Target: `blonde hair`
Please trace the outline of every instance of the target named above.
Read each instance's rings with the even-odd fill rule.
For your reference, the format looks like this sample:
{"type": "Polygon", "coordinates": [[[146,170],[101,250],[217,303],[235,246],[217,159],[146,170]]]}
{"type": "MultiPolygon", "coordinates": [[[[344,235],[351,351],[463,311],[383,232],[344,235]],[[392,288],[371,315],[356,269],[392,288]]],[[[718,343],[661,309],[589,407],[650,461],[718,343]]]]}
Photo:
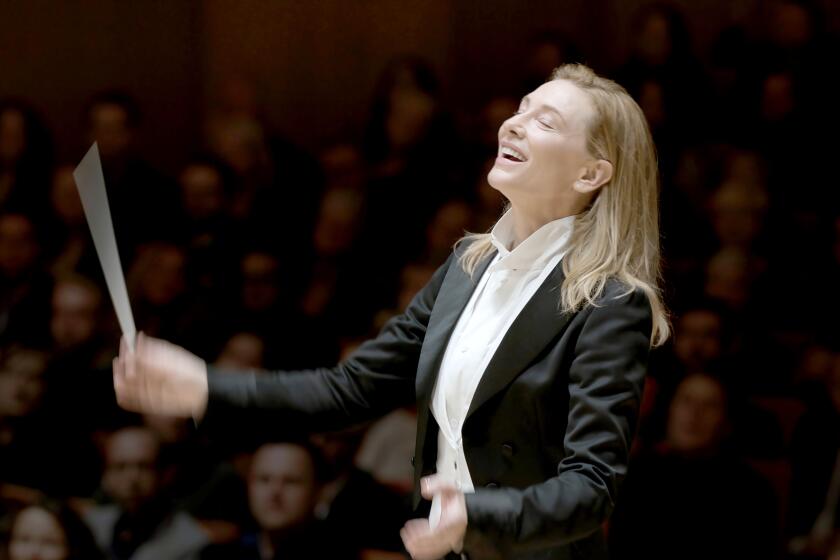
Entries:
{"type": "MultiPolygon", "coordinates": [[[[588,67],[578,64],[568,64],[558,67],[552,74],[550,80],[567,80],[586,92],[594,107],[596,116],[588,125],[587,148],[592,156],[609,161],[613,167],[612,179],[600,189],[587,209],[576,216],[568,250],[562,262],[565,278],[560,290],[560,305],[564,311],[575,312],[588,304],[594,306],[608,279],[612,276],[628,287],[624,296],[639,287],[645,292],[651,306],[653,322],[650,345],[657,346],[667,341],[670,331],[668,314],[663,302],[659,285],[661,279],[658,212],[658,170],[654,144],[643,113],[624,88],[613,81],[598,76],[588,67]]],[[[481,260],[493,251],[490,234],[466,234],[457,244],[470,240],[458,259],[462,267],[471,277],[481,260]]]]}

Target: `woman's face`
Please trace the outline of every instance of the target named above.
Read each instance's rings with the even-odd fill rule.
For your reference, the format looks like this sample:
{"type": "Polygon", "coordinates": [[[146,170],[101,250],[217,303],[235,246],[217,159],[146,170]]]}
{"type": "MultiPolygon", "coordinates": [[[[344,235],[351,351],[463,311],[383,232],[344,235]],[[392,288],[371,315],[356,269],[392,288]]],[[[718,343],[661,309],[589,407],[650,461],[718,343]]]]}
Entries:
{"type": "Polygon", "coordinates": [[[29,507],[20,512],[17,516],[13,525],[9,542],[9,560],[63,560],[67,558],[68,554],[66,538],[64,531],[59,523],[51,513],[39,507],[29,507]]]}
{"type": "Polygon", "coordinates": [[[517,112],[503,123],[499,130],[499,148],[495,162],[488,175],[488,183],[501,192],[514,204],[525,202],[556,206],[557,202],[580,196],[573,188],[587,164],[594,160],[587,150],[587,125],[595,116],[594,108],[587,94],[571,82],[564,80],[553,80],[542,85],[524,97],[517,112]]]}

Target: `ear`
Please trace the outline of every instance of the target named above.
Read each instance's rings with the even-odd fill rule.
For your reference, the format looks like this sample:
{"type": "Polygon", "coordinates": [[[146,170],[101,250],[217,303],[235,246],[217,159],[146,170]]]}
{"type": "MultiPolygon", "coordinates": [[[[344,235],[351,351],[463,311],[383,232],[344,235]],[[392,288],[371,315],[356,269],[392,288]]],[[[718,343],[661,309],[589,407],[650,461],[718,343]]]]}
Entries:
{"type": "Polygon", "coordinates": [[[584,167],[581,171],[580,177],[574,182],[574,189],[581,194],[589,194],[595,192],[612,178],[613,170],[612,164],[607,160],[599,159],[584,167]]]}

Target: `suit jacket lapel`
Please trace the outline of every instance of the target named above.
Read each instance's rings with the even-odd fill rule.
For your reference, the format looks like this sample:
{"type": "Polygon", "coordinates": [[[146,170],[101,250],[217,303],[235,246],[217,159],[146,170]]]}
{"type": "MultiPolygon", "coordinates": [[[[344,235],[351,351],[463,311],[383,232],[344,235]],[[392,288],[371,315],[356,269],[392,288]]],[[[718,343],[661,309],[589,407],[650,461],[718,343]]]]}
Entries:
{"type": "Polygon", "coordinates": [[[516,318],[503,338],[480,380],[473,397],[467,414],[467,418],[479,407],[504,388],[528,366],[560,331],[565,327],[573,314],[560,311],[560,287],[565,277],[562,268],[562,259],[547,277],[516,318]]]}
{"type": "Polygon", "coordinates": [[[420,501],[419,484],[420,477],[428,471],[433,464],[437,425],[432,418],[429,406],[432,393],[446,347],[459,317],[474,291],[478,281],[495,255],[495,250],[479,264],[474,274],[475,282],[463,271],[457,259],[452,261],[440,290],[426,330],[426,335],[419,358],[415,385],[418,411],[414,464],[414,486],[413,505],[416,510],[420,501]],[[427,457],[431,465],[426,464],[427,457]]]}
{"type": "Polygon", "coordinates": [[[472,278],[464,272],[457,259],[453,260],[438,293],[433,312],[430,317],[423,346],[419,357],[416,381],[416,393],[419,410],[427,407],[440,367],[443,355],[458,319],[475,289],[479,280],[496,254],[495,250],[479,264],[472,278]]]}

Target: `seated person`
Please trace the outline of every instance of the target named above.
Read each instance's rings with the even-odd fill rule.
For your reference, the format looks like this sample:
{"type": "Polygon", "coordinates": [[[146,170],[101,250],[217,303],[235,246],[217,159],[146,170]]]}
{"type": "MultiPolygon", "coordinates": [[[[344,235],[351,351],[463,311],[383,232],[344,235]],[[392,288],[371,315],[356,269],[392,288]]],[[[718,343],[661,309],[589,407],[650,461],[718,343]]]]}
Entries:
{"type": "Polygon", "coordinates": [[[796,425],[791,446],[791,458],[792,474],[790,486],[786,533],[795,540],[790,544],[792,549],[823,549],[835,546],[840,548],[840,507],[836,492],[832,494],[829,489],[840,474],[840,380],[840,354],[835,354],[822,382],[820,391],[814,391],[808,402],[808,408],[796,425]]]}
{"type": "Polygon", "coordinates": [[[696,373],[686,376],[678,385],[670,404],[664,441],[629,467],[629,473],[609,529],[611,557],[615,559],[683,559],[774,558],[778,551],[777,503],[769,485],[735,456],[728,445],[730,426],[727,391],[721,381],[709,375],[696,373]]]}
{"type": "MultiPolygon", "coordinates": [[[[324,480],[315,511],[316,517],[324,522],[327,531],[341,542],[358,549],[372,549],[402,551],[403,547],[400,537],[400,530],[410,516],[408,492],[401,496],[378,482],[372,475],[357,467],[354,463],[364,432],[364,425],[337,431],[315,434],[312,440],[326,459],[326,470],[324,480]]],[[[403,461],[410,466],[410,456],[403,461]]]]}
{"type": "Polygon", "coordinates": [[[102,550],[112,559],[151,560],[163,559],[184,560],[198,558],[198,554],[210,541],[195,520],[185,512],[173,512],[163,481],[163,471],[160,459],[160,443],[153,431],[145,427],[125,427],[111,434],[105,445],[105,465],[101,486],[114,503],[95,506],[86,512],[85,518],[102,550]]]}
{"type": "Polygon", "coordinates": [[[0,556],[9,560],[99,560],[103,557],[96,544],[90,531],[74,510],[62,503],[45,500],[18,511],[12,521],[6,554],[0,556]]]}
{"type": "Polygon", "coordinates": [[[357,557],[357,552],[343,542],[327,532],[323,524],[316,520],[314,512],[322,482],[324,469],[323,460],[312,446],[303,442],[273,442],[261,445],[254,454],[247,481],[249,506],[256,525],[253,531],[247,531],[237,542],[211,547],[201,556],[205,560],[219,560],[233,558],[240,560],[255,560],[328,558],[333,559],[357,557]]]}

